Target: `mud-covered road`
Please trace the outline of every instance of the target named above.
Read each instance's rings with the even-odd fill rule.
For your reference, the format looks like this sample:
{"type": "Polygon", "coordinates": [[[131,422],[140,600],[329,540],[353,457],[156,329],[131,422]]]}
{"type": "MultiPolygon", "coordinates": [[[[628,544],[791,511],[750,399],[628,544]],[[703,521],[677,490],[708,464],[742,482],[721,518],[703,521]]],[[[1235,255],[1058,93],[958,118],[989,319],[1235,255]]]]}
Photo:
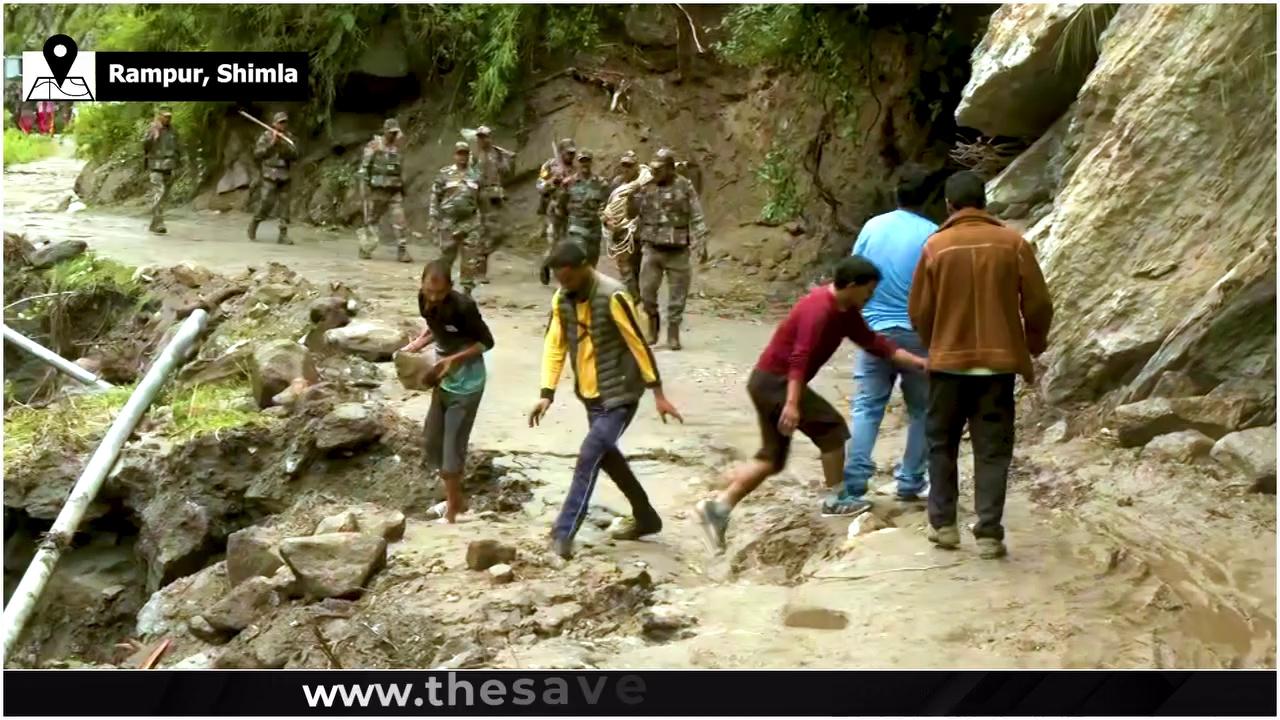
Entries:
{"type": "MultiPolygon", "coordinates": [[[[547,570],[544,580],[606,564],[644,565],[666,589],[668,601],[697,619],[692,636],[659,643],[607,638],[562,649],[600,667],[1275,667],[1275,498],[1219,485],[1201,470],[1153,464],[1089,438],[1040,443],[1036,417],[1025,417],[1006,513],[1010,556],[1002,561],[980,561],[968,536],[958,552],[939,551],[925,540],[923,508],[902,509],[881,493],[874,512],[894,527],[846,541],[847,520],[817,518],[820,472],[815,448],[802,442],[787,473],[772,480],[735,513],[727,555],[708,555],[691,518],[691,505],[713,487],[723,466],[756,450],[755,420],[745,394],[745,378],[776,321],[706,296],[691,303],[684,352],[657,351],[668,394],[686,416],[685,425],[663,425],[647,400],[623,441],[667,526],[645,543],[609,543],[598,529],[585,529],[579,557],[563,570],[547,570]]],[[[5,170],[4,230],[32,235],[84,239],[93,251],[131,265],[195,263],[226,274],[269,261],[283,262],[313,282],[341,280],[372,301],[371,316],[412,315],[419,264],[396,264],[386,249],[373,261],[357,261],[354,234],[296,226],[294,247],[246,241],[244,215],[172,211],[167,236],[149,235],[141,209],[52,211],[69,191],[79,164],[68,158],[5,170]]],[[[404,541],[392,545],[392,563],[456,562],[469,540],[484,537],[541,539],[563,493],[586,419],[570,392],[562,392],[542,428],[528,429],[525,414],[537,395],[539,353],[549,291],[537,283],[530,258],[501,252],[492,260],[493,282],[477,292],[498,344],[487,357],[490,378],[472,440],[474,447],[504,452],[543,481],[521,517],[498,524],[483,519],[449,527],[411,519],[404,541]]],[[[853,348],[847,348],[815,381],[817,390],[843,408],[852,392],[853,348]]],[[[883,486],[902,446],[903,415],[895,399],[875,453],[883,486]]],[[[419,421],[426,414],[428,395],[401,391],[390,368],[384,390],[404,414],[419,421]]],[[[564,661],[511,648],[490,662],[503,666],[548,666],[564,661]]],[[[450,591],[402,596],[397,603],[480,603],[473,595],[450,591]]],[[[599,483],[596,501],[621,512],[626,504],[608,481],[599,483]]],[[[962,524],[972,520],[971,496],[961,504],[962,524]]],[[[971,493],[967,460],[961,472],[965,494],[971,493]]],[[[717,270],[701,284],[713,296],[717,270]]],[[[274,223],[267,222],[259,237],[274,239],[274,223]]],[[[430,257],[425,245],[411,247],[420,260],[430,257]]]]}

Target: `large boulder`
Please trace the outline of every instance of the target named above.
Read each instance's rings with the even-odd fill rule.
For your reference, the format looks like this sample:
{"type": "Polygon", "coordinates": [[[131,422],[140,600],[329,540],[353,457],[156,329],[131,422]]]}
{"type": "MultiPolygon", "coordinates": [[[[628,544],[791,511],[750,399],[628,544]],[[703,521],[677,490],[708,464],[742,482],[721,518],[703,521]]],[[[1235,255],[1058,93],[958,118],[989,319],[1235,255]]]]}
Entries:
{"type": "Polygon", "coordinates": [[[1239,474],[1254,485],[1256,489],[1273,494],[1276,492],[1276,426],[1253,428],[1229,434],[1220,439],[1212,448],[1212,457],[1230,470],[1239,474]]]}
{"type": "Polygon", "coordinates": [[[1101,55],[1070,111],[1067,134],[1062,143],[1063,179],[1036,247],[1057,308],[1041,386],[1049,402],[1090,401],[1139,379],[1134,399],[1142,398],[1162,369],[1201,368],[1218,378],[1274,361],[1274,307],[1254,338],[1245,337],[1247,322],[1266,302],[1266,267],[1274,268],[1276,173],[1274,96],[1247,79],[1254,73],[1265,73],[1275,45],[1275,6],[1258,5],[1145,5],[1123,4],[1103,37],[1101,55]],[[1199,316],[1197,305],[1218,293],[1217,308],[1199,316]],[[1205,320],[1216,316],[1219,327],[1209,330],[1205,320]]]}
{"type": "Polygon", "coordinates": [[[1195,430],[1216,439],[1236,430],[1248,427],[1251,421],[1256,422],[1260,416],[1258,399],[1245,396],[1224,396],[1185,398],[1154,398],[1117,407],[1114,411],[1112,418],[1120,444],[1127,447],[1138,447],[1146,444],[1158,436],[1185,430],[1195,430]]]}
{"type": "Polygon", "coordinates": [[[398,379],[405,390],[427,390],[439,383],[436,374],[438,359],[434,346],[416,353],[406,352],[397,352],[393,358],[398,379]]]}
{"type": "Polygon", "coordinates": [[[26,260],[33,268],[40,269],[46,268],[75,257],[87,251],[87,243],[81,240],[60,240],[58,241],[47,241],[30,246],[30,251],[26,256],[26,260]]]}
{"type": "Polygon", "coordinates": [[[317,449],[324,451],[355,449],[376,441],[382,434],[383,428],[380,408],[360,403],[341,403],[319,421],[314,442],[317,449]]]}
{"type": "Polygon", "coordinates": [[[1003,5],[991,16],[986,33],[974,51],[971,74],[956,111],[956,119],[959,126],[975,128],[990,136],[1039,137],[1074,100],[1089,67],[1065,67],[1059,63],[1059,50],[1064,33],[1083,3],[1012,3],[1003,5]]]}
{"type": "Polygon", "coordinates": [[[280,549],[283,559],[296,576],[300,590],[311,598],[345,597],[356,596],[363,592],[366,581],[386,563],[386,541],[381,537],[367,534],[343,532],[288,539],[283,542],[280,549]]]}
{"type": "Polygon", "coordinates": [[[1066,132],[1068,116],[1064,114],[1049,130],[1018,157],[986,186],[988,209],[1003,219],[1016,221],[1026,218],[1038,207],[1050,202],[1059,178],[1055,176],[1055,160],[1066,132]]]}
{"type": "Polygon", "coordinates": [[[1143,457],[1170,461],[1185,464],[1208,455],[1214,446],[1214,440],[1197,430],[1185,430],[1158,436],[1150,441],[1142,450],[1143,457]]]}
{"type": "Polygon", "coordinates": [[[148,504],[142,514],[142,527],[137,548],[147,567],[147,592],[153,592],[178,578],[197,571],[214,552],[210,512],[208,507],[195,500],[179,496],[168,496],[148,504]]]}
{"type": "Polygon", "coordinates": [[[283,538],[278,530],[254,526],[231,533],[227,538],[226,557],[227,577],[234,587],[254,577],[271,577],[283,564],[277,549],[283,538]]]}
{"type": "Polygon", "coordinates": [[[269,407],[272,403],[272,398],[286,389],[297,379],[304,379],[309,385],[319,381],[319,375],[310,352],[306,347],[287,339],[280,339],[271,342],[255,350],[250,363],[250,378],[255,400],[260,408],[269,407]]]}
{"type": "Polygon", "coordinates": [[[356,355],[372,362],[384,362],[390,360],[395,352],[413,339],[406,330],[380,321],[366,320],[353,322],[344,326],[329,330],[324,333],[324,340],[332,347],[347,353],[356,355]]]}

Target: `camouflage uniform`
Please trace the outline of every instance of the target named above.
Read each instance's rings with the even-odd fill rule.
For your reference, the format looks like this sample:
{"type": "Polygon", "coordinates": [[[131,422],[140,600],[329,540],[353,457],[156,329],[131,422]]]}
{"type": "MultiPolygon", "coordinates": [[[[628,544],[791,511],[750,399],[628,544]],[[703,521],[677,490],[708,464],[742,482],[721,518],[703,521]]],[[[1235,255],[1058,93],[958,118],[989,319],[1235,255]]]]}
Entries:
{"type": "MultiPolygon", "coordinates": [[[[612,256],[619,273],[632,298],[638,300],[640,296],[639,285],[639,274],[642,254],[641,245],[638,241],[632,243],[630,249],[612,256]]],[[[624,174],[618,174],[612,180],[609,186],[610,194],[620,186],[635,179],[624,174]]],[[[625,229],[608,230],[608,242],[611,247],[622,240],[625,229]]],[[[622,157],[622,164],[635,167],[637,160],[634,152],[629,151],[622,157]]],[[[634,211],[637,206],[634,197],[629,204],[629,216],[634,216],[634,211]]],[[[638,176],[634,171],[631,175],[638,176]]]]}
{"type": "Polygon", "coordinates": [[[378,244],[378,227],[383,214],[389,214],[397,246],[397,259],[403,262],[413,261],[407,251],[406,228],[407,223],[403,207],[403,176],[402,169],[403,153],[400,144],[400,132],[398,124],[394,119],[388,119],[384,124],[384,134],[375,136],[364,148],[357,175],[364,198],[364,233],[359,246],[360,257],[368,259],[378,244]],[[396,135],[394,140],[388,141],[384,135],[392,132],[396,135]]]}
{"type": "MultiPolygon", "coordinates": [[[[701,259],[705,257],[707,229],[696,190],[687,178],[675,174],[662,184],[656,179],[639,191],[639,237],[644,246],[644,256],[640,273],[641,298],[649,319],[651,342],[656,342],[660,319],[658,293],[664,274],[669,284],[668,331],[669,345],[679,348],[679,332],[691,279],[691,252],[701,259]]],[[[670,161],[670,155],[660,151],[657,164],[670,161]]]]}
{"type": "MultiPolygon", "coordinates": [[[[164,221],[164,206],[169,196],[178,159],[178,140],[176,132],[171,125],[164,127],[157,118],[146,131],[143,142],[145,163],[149,173],[150,189],[148,196],[152,218],[149,228],[152,232],[161,233],[167,232],[164,221]]],[[[171,116],[171,112],[163,108],[160,114],[171,116]]]]}
{"type": "MultiPolygon", "coordinates": [[[[600,218],[600,213],[609,197],[610,189],[606,181],[598,175],[577,174],[568,179],[561,188],[558,199],[561,208],[560,212],[566,219],[567,230],[566,235],[567,239],[577,242],[586,249],[589,263],[596,266],[600,256],[603,230],[600,218]]],[[[578,155],[579,160],[591,160],[591,154],[583,152],[578,155]]]]}
{"type": "MultiPolygon", "coordinates": [[[[432,185],[429,208],[429,215],[438,232],[441,257],[451,267],[461,248],[462,256],[460,275],[463,291],[470,294],[481,272],[485,248],[482,216],[479,205],[480,191],[480,176],[474,167],[461,168],[456,164],[451,164],[439,170],[432,185]]],[[[467,144],[459,142],[455,150],[468,150],[467,144]]]]}
{"type": "MultiPolygon", "coordinates": [[[[505,238],[507,223],[504,216],[505,202],[504,183],[510,171],[512,154],[492,144],[486,150],[477,145],[471,152],[470,166],[477,172],[480,186],[479,199],[480,212],[483,218],[484,244],[479,277],[480,282],[487,282],[487,265],[489,255],[493,253],[505,238]]],[[[492,131],[486,126],[482,126],[476,130],[477,135],[488,137],[492,131]]]]}
{"type": "MultiPolygon", "coordinates": [[[[560,183],[573,174],[572,163],[565,163],[559,156],[545,162],[540,170],[536,188],[542,197],[539,208],[539,214],[546,214],[545,232],[548,250],[564,238],[566,230],[566,219],[557,202],[551,202],[560,183]]],[[[557,150],[563,154],[574,149],[572,139],[562,139],[557,145],[557,150]]]]}
{"type": "MultiPolygon", "coordinates": [[[[290,215],[290,165],[299,157],[295,146],[282,139],[277,139],[274,132],[265,130],[256,143],[253,156],[261,162],[261,182],[259,203],[251,221],[248,233],[250,240],[255,240],[257,227],[275,209],[279,225],[278,243],[293,244],[287,237],[290,215]]],[[[286,113],[277,113],[273,120],[276,124],[288,119],[286,113]]]]}

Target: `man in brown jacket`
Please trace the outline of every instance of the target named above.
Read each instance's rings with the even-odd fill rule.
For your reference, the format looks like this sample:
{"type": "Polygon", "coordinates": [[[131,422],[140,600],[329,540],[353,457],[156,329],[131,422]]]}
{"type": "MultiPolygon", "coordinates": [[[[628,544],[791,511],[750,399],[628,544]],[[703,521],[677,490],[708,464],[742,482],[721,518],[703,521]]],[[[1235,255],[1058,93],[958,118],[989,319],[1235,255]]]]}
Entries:
{"type": "Polygon", "coordinates": [[[1019,234],[985,212],[984,182],[972,172],[960,172],[947,179],[945,193],[950,217],[926,243],[913,278],[907,311],[930,357],[928,424],[930,491],[928,501],[931,541],[944,548],[954,548],[960,543],[955,514],[958,491],[957,455],[964,428],[968,422],[974,454],[975,506],[978,522],[972,527],[982,557],[993,558],[1004,556],[1002,514],[1014,442],[1014,378],[1020,374],[1028,383],[1034,380],[1031,358],[1044,352],[1054,309],[1042,273],[1031,247],[1019,234]]]}

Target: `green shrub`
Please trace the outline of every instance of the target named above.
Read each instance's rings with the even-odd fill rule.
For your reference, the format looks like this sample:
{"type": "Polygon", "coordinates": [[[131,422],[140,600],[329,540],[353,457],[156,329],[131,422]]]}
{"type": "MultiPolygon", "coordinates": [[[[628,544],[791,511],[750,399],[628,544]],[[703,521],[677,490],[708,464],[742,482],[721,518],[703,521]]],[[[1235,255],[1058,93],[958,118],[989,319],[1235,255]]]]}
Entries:
{"type": "Polygon", "coordinates": [[[27,134],[18,129],[6,128],[4,132],[4,158],[3,163],[5,167],[14,164],[33,162],[54,155],[57,150],[57,143],[55,139],[49,136],[37,134],[27,134]]]}

